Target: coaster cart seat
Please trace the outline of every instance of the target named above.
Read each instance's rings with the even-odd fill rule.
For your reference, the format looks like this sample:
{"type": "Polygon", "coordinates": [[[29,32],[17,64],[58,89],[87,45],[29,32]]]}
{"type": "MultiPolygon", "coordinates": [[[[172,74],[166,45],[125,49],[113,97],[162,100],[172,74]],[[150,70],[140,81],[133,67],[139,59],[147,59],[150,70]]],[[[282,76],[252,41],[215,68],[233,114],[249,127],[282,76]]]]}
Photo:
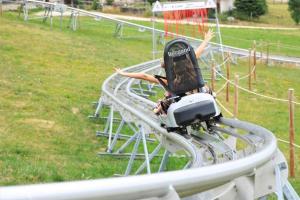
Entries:
{"type": "Polygon", "coordinates": [[[176,39],[167,43],[164,50],[164,58],[167,83],[166,85],[160,78],[159,81],[171,95],[171,97],[174,101],[168,108],[166,116],[161,116],[168,131],[177,131],[186,130],[186,127],[198,123],[207,122],[222,115],[213,96],[205,92],[205,85],[197,60],[195,53],[191,45],[185,39],[176,39]]]}

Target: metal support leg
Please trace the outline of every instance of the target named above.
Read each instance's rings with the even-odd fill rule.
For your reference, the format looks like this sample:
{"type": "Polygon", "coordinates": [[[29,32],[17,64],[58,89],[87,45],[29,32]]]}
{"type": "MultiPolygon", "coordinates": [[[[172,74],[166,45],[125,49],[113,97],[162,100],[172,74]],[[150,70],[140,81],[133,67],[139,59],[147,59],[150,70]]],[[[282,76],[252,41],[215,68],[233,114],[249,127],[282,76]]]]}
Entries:
{"type": "Polygon", "coordinates": [[[117,140],[119,137],[120,132],[123,127],[125,123],[125,122],[122,118],[122,120],[114,136],[113,140],[109,149],[108,148],[108,152],[110,152],[111,153],[117,141],[117,140]]]}
{"type": "Polygon", "coordinates": [[[51,6],[47,6],[46,5],[44,14],[43,18],[43,22],[45,23],[49,17],[50,12],[51,8],[51,6]]]}
{"type": "Polygon", "coordinates": [[[108,132],[108,130],[110,123],[112,120],[111,115],[111,111],[109,115],[107,118],[106,124],[103,132],[106,133],[108,132]]]}
{"type": "Polygon", "coordinates": [[[50,25],[52,31],[53,25],[53,11],[54,7],[52,5],[50,8],[50,25]]]}
{"type": "Polygon", "coordinates": [[[190,160],[184,167],[183,169],[188,169],[191,165],[192,164],[190,160]]]}
{"type": "Polygon", "coordinates": [[[60,28],[62,31],[62,24],[63,16],[63,12],[61,10],[60,21],[60,28]]]}
{"type": "Polygon", "coordinates": [[[132,152],[131,156],[129,161],[124,175],[127,176],[130,174],[133,162],[136,156],[139,144],[142,137],[142,134],[138,133],[137,134],[137,139],[132,152]]]}
{"type": "Polygon", "coordinates": [[[275,168],[276,184],[276,192],[278,200],[284,200],[282,187],[281,176],[280,169],[278,165],[275,168]]]}
{"type": "Polygon", "coordinates": [[[134,131],[134,135],[129,138],[116,152],[116,153],[120,153],[124,151],[125,148],[129,145],[135,140],[136,140],[136,139],[139,134],[139,132],[133,128],[133,126],[129,123],[128,122],[129,127],[134,131]]]}
{"type": "Polygon", "coordinates": [[[113,128],[113,114],[114,110],[112,105],[111,107],[110,114],[110,119],[109,134],[108,143],[107,152],[109,152],[109,150],[111,147],[111,140],[113,128]]]}
{"type": "MultiPolygon", "coordinates": [[[[162,144],[161,146],[161,142],[153,151],[149,156],[149,161],[151,161],[158,153],[161,148],[162,144]]],[[[139,168],[136,172],[135,175],[136,173],[136,175],[141,173],[144,168],[145,168],[147,164],[146,160],[139,168]]]]}
{"type": "Polygon", "coordinates": [[[158,198],[161,200],[180,200],[180,198],[178,194],[174,188],[173,186],[170,186],[168,191],[167,194],[161,197],[158,198]]]}
{"type": "Polygon", "coordinates": [[[165,170],[166,166],[166,164],[168,161],[170,153],[168,150],[165,150],[161,163],[159,168],[158,172],[161,172],[165,170]]]}
{"type": "Polygon", "coordinates": [[[97,117],[100,115],[101,114],[99,114],[101,110],[103,105],[101,97],[100,96],[97,106],[97,108],[96,108],[94,116],[97,117]]]}
{"type": "Polygon", "coordinates": [[[122,153],[127,146],[131,144],[134,140],[136,140],[139,133],[137,131],[133,136],[124,143],[116,152],[117,153],[122,153]]]}
{"type": "Polygon", "coordinates": [[[116,37],[121,38],[123,35],[123,24],[122,23],[118,23],[116,26],[115,33],[114,32],[114,37],[116,37]]]}
{"type": "Polygon", "coordinates": [[[23,7],[23,9],[24,21],[28,21],[28,7],[27,2],[28,1],[24,0],[23,7]]]}
{"type": "Polygon", "coordinates": [[[148,151],[146,138],[143,126],[140,127],[140,132],[142,135],[143,145],[144,147],[145,159],[147,167],[147,174],[150,174],[151,172],[150,163],[148,151]]]}

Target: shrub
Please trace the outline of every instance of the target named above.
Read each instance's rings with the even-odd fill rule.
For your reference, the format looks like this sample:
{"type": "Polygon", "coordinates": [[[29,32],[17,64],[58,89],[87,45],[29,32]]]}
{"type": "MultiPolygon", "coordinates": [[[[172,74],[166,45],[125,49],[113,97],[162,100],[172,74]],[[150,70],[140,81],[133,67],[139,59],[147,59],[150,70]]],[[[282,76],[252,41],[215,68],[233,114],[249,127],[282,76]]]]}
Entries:
{"type": "Polygon", "coordinates": [[[98,10],[99,6],[99,1],[97,0],[93,0],[92,5],[92,9],[94,10],[98,10]]]}
{"type": "Polygon", "coordinates": [[[266,0],[235,0],[234,5],[236,7],[235,14],[236,16],[234,17],[241,19],[248,19],[252,20],[254,18],[260,18],[258,17],[267,13],[267,7],[266,0]]]}
{"type": "Polygon", "coordinates": [[[297,24],[299,24],[300,20],[300,0],[289,0],[288,5],[290,13],[292,18],[295,22],[297,24]]]}
{"type": "Polygon", "coordinates": [[[113,5],[114,1],[115,0],[106,0],[107,5],[111,5],[109,6],[113,5]]]}

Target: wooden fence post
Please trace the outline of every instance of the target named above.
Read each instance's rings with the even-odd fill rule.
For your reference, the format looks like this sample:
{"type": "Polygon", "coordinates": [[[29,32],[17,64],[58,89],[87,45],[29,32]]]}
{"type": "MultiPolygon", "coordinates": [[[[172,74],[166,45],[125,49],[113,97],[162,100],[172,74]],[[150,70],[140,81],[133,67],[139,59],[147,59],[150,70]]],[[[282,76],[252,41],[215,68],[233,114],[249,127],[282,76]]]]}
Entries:
{"type": "Polygon", "coordinates": [[[229,102],[229,92],[230,82],[229,84],[230,76],[230,69],[231,57],[230,53],[227,53],[227,58],[228,60],[226,64],[226,77],[227,81],[226,86],[226,102],[229,102]]]}
{"type": "Polygon", "coordinates": [[[264,44],[261,40],[260,47],[260,62],[262,65],[263,61],[263,51],[264,47],[263,46],[264,44]]]}
{"type": "Polygon", "coordinates": [[[294,89],[289,89],[288,93],[289,107],[289,132],[290,146],[289,144],[290,150],[290,162],[289,167],[290,177],[295,177],[295,156],[294,139],[295,132],[294,125],[294,105],[293,101],[294,97],[294,89]]]}
{"type": "Polygon", "coordinates": [[[215,68],[215,61],[212,61],[211,76],[211,88],[213,92],[215,89],[215,81],[216,77],[215,68]]]}
{"type": "Polygon", "coordinates": [[[3,13],[2,6],[2,0],[0,0],[0,16],[2,16],[2,11],[3,13]]]}
{"type": "Polygon", "coordinates": [[[251,58],[251,54],[252,52],[250,48],[249,51],[249,70],[248,83],[248,87],[251,92],[252,89],[252,85],[251,87],[252,83],[251,85],[252,73],[251,58]]]}
{"type": "Polygon", "coordinates": [[[269,42],[267,42],[266,46],[267,44],[267,51],[266,54],[267,52],[266,59],[266,64],[268,67],[269,63],[269,42]]]}
{"type": "Polygon", "coordinates": [[[253,77],[256,82],[256,60],[257,62],[256,57],[256,42],[254,39],[253,48],[254,52],[253,59],[253,68],[254,66],[253,77]]]}
{"type": "Polygon", "coordinates": [[[239,79],[239,75],[236,74],[235,76],[234,85],[234,113],[233,113],[235,118],[237,118],[238,114],[238,87],[239,79]]]}

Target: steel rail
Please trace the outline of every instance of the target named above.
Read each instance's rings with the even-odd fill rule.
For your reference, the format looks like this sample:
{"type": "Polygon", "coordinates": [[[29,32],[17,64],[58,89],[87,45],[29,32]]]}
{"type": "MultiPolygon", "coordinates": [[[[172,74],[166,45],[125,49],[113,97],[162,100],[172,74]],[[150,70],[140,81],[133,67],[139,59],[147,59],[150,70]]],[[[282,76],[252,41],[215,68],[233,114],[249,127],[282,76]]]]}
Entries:
{"type": "MultiPolygon", "coordinates": [[[[123,98],[117,98],[115,94],[115,90],[113,93],[108,91],[107,86],[107,85],[111,80],[117,76],[119,75],[115,74],[114,74],[104,81],[102,88],[102,92],[106,95],[119,106],[120,106],[124,109],[125,109],[144,123],[145,123],[153,128],[157,132],[162,134],[169,138],[175,143],[176,143],[184,148],[191,155],[192,159],[192,167],[197,167],[201,166],[201,162],[202,160],[200,154],[197,153],[198,151],[196,147],[191,143],[188,141],[183,139],[183,137],[175,133],[169,133],[156,122],[154,121],[148,116],[138,111],[133,107],[131,107],[126,104],[121,100],[119,100],[123,98]]],[[[154,64],[154,68],[157,68],[158,60],[148,62],[135,66],[131,67],[128,69],[133,69],[137,67],[142,66],[149,64],[154,64]]]]}
{"type": "MultiPolygon", "coordinates": [[[[66,6],[66,8],[72,11],[78,12],[91,17],[102,18],[106,20],[111,21],[125,25],[143,29],[152,33],[153,31],[156,33],[161,34],[165,34],[164,30],[157,29],[153,29],[152,27],[145,26],[122,20],[107,16],[107,15],[100,13],[95,13],[76,8],[70,7],[71,6],[66,6]]],[[[291,63],[300,64],[300,58],[294,57],[289,57],[273,55],[269,55],[269,60],[271,60],[279,62],[284,62],[291,63]]],[[[231,52],[233,54],[240,56],[248,56],[249,54],[249,50],[236,47],[234,47],[226,45],[222,45],[223,50],[231,52]]],[[[26,0],[24,1],[28,2],[45,5],[49,5],[54,6],[59,4],[53,3],[34,0],[26,0]]],[[[187,39],[193,42],[198,43],[202,42],[203,40],[197,38],[181,35],[179,36],[187,39]]],[[[221,49],[221,45],[217,43],[211,42],[209,43],[221,49]]],[[[261,57],[259,52],[257,52],[256,57],[259,58],[261,57]]],[[[173,35],[171,34],[177,35],[177,34],[170,32],[167,33],[173,35]]],[[[262,58],[264,57],[263,55],[262,58]]]]}
{"type": "Polygon", "coordinates": [[[264,146],[255,153],[251,155],[241,159],[206,167],[196,168],[185,170],[168,172],[156,174],[127,177],[103,179],[97,180],[57,183],[33,185],[4,187],[0,188],[0,199],[3,200],[39,199],[58,199],[86,199],[90,200],[99,199],[113,200],[122,199],[126,200],[164,196],[168,192],[171,185],[181,197],[187,196],[207,190],[226,183],[241,176],[253,174],[257,168],[269,161],[275,153],[277,148],[275,139],[271,132],[263,128],[253,124],[232,119],[221,119],[220,122],[225,125],[242,128],[264,137],[265,141],[264,146]]]}

